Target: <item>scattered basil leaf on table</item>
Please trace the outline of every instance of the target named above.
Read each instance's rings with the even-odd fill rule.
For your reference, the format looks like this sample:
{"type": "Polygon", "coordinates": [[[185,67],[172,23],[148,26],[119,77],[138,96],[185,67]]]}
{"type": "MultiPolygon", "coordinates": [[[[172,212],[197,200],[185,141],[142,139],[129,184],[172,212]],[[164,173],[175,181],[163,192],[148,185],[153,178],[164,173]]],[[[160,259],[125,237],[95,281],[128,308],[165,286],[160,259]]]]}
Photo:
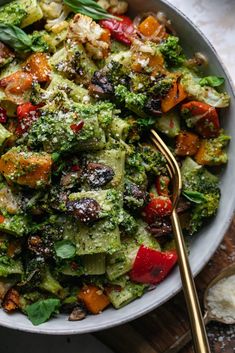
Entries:
{"type": "Polygon", "coordinates": [[[225,81],[223,77],[212,76],[208,76],[203,78],[199,81],[199,84],[202,86],[206,86],[217,87],[221,86],[224,82],[225,81]]]}
{"type": "Polygon", "coordinates": [[[205,199],[204,195],[201,193],[196,191],[184,190],[182,194],[189,200],[192,202],[197,203],[197,204],[201,203],[206,200],[205,199]]]}
{"type": "Polygon", "coordinates": [[[92,0],[63,0],[64,4],[65,4],[72,10],[76,13],[80,13],[84,15],[86,15],[94,19],[94,20],[109,19],[116,19],[121,20],[121,19],[109,13],[99,5],[96,1],[92,0]]]}
{"type": "Polygon", "coordinates": [[[56,255],[61,258],[63,259],[67,259],[71,258],[75,255],[76,251],[76,248],[70,241],[64,240],[60,241],[55,243],[55,247],[56,255]]]}
{"type": "Polygon", "coordinates": [[[52,299],[40,300],[30,305],[26,306],[25,310],[31,322],[36,326],[41,324],[45,322],[54,314],[58,313],[58,310],[60,306],[60,300],[51,298],[52,299]]]}

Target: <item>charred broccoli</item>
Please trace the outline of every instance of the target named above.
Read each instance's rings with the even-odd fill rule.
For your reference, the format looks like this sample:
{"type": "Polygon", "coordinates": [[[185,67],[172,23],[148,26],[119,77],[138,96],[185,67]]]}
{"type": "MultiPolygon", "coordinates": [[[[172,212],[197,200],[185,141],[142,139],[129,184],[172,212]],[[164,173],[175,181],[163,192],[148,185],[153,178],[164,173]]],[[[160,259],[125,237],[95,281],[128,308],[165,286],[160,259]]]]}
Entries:
{"type": "Polygon", "coordinates": [[[185,57],[183,53],[182,52],[182,48],[179,44],[179,38],[171,35],[167,37],[167,39],[161,44],[160,45],[160,51],[163,55],[167,66],[178,66],[182,65],[185,59],[185,57]]]}
{"type": "Polygon", "coordinates": [[[218,184],[218,178],[214,175],[210,173],[207,169],[199,165],[194,161],[191,158],[187,157],[183,163],[181,170],[183,182],[183,195],[189,199],[190,201],[194,203],[194,206],[191,213],[191,217],[189,226],[189,230],[191,234],[197,231],[201,226],[204,220],[214,215],[218,209],[220,196],[220,190],[218,184]]]}

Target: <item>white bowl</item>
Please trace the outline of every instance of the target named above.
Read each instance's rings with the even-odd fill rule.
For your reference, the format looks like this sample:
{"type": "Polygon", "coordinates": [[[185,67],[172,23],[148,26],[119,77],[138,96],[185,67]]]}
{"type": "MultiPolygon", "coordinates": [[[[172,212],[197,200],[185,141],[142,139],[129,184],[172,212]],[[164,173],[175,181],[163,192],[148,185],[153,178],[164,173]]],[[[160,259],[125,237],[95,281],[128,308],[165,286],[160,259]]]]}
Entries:
{"type": "MultiPolygon", "coordinates": [[[[172,21],[173,25],[181,39],[181,42],[187,54],[193,54],[196,50],[205,53],[209,60],[209,72],[226,78],[225,88],[231,97],[231,104],[229,109],[223,111],[222,125],[232,137],[229,148],[229,162],[223,173],[221,180],[221,189],[222,193],[219,210],[216,217],[198,234],[192,240],[190,258],[190,263],[194,276],[200,271],[210,258],[215,251],[222,239],[232,219],[235,207],[235,193],[233,190],[235,171],[235,154],[231,153],[235,150],[235,126],[234,122],[235,110],[235,96],[230,78],[213,47],[199,30],[188,18],[172,5],[163,0],[156,1],[154,0],[129,0],[130,9],[133,14],[154,10],[160,10],[165,12],[172,21]]],[[[181,288],[181,282],[178,269],[175,269],[156,289],[145,294],[142,298],[138,299],[121,309],[117,310],[111,308],[96,316],[88,316],[85,320],[76,322],[68,322],[67,316],[61,315],[39,326],[33,326],[26,316],[19,313],[9,315],[0,309],[0,325],[10,328],[37,333],[61,335],[77,334],[97,331],[125,323],[147,313],[165,302],[178,292],[181,288]]]]}

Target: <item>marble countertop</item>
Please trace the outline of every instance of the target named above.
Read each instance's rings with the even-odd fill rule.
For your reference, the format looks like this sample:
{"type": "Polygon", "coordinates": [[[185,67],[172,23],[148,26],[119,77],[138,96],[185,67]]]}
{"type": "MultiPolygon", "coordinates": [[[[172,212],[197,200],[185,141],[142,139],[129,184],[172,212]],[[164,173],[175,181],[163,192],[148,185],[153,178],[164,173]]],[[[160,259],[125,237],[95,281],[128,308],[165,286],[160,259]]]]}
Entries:
{"type": "Polygon", "coordinates": [[[214,46],[234,81],[235,83],[235,58],[234,60],[235,52],[235,0],[173,0],[167,0],[174,5],[187,15],[201,30],[211,42],[214,46]]]}
{"type": "MultiPolygon", "coordinates": [[[[235,82],[235,62],[234,58],[235,48],[235,0],[229,0],[168,0],[183,12],[200,28],[215,47],[235,82]]],[[[80,347],[84,353],[111,353],[111,351],[102,344],[97,341],[92,335],[84,335],[68,337],[46,336],[27,334],[2,328],[0,330],[1,348],[1,352],[6,353],[21,353],[33,353],[42,352],[47,353],[51,352],[64,353],[77,353],[80,347]]]]}

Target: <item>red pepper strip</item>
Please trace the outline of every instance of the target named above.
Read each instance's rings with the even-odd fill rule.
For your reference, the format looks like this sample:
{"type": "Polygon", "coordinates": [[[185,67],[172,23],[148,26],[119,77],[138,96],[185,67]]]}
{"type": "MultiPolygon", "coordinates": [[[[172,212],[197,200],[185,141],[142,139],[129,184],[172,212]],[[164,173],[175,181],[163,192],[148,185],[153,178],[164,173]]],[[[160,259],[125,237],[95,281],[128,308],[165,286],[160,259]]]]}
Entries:
{"type": "Polygon", "coordinates": [[[16,129],[16,131],[17,135],[21,135],[27,131],[31,126],[35,120],[37,120],[39,116],[39,113],[38,108],[41,106],[39,105],[34,106],[29,102],[23,104],[18,106],[17,109],[18,125],[16,129]]]}
{"type": "Polygon", "coordinates": [[[0,224],[4,222],[5,221],[5,217],[2,215],[0,215],[0,224]]]}
{"type": "Polygon", "coordinates": [[[134,28],[132,20],[127,16],[118,16],[123,20],[121,21],[114,19],[110,19],[100,20],[99,22],[102,27],[109,30],[111,32],[111,36],[118,41],[130,46],[131,44],[130,36],[134,33],[134,28]]]}
{"type": "Polygon", "coordinates": [[[165,278],[176,263],[178,258],[176,251],[172,251],[162,252],[146,247],[143,244],[139,249],[133,265],[133,267],[130,273],[130,277],[132,281],[141,283],[152,284],[156,284],[160,282],[165,278]]]}
{"type": "Polygon", "coordinates": [[[207,138],[216,137],[219,135],[220,127],[219,119],[218,114],[215,108],[205,103],[200,102],[196,101],[192,101],[182,105],[181,110],[182,113],[185,114],[190,117],[195,118],[195,129],[202,137],[207,138]]]}
{"type": "Polygon", "coordinates": [[[170,178],[167,176],[158,176],[156,182],[155,186],[157,191],[160,196],[168,196],[169,194],[169,188],[170,178]]]}
{"type": "Polygon", "coordinates": [[[152,198],[150,202],[146,205],[142,212],[142,215],[146,222],[150,224],[154,222],[158,217],[163,217],[168,216],[171,214],[172,210],[172,203],[169,197],[159,196],[158,197],[152,198]]]}
{"type": "Polygon", "coordinates": [[[6,123],[7,121],[7,114],[5,109],[1,107],[0,108],[0,123],[6,123]]]}
{"type": "Polygon", "coordinates": [[[77,133],[82,129],[84,125],[84,121],[81,120],[80,122],[73,124],[70,125],[70,127],[73,131],[73,132],[77,133]]]}
{"type": "Polygon", "coordinates": [[[81,169],[79,165],[72,165],[71,167],[71,171],[74,172],[79,171],[81,169]]]}

